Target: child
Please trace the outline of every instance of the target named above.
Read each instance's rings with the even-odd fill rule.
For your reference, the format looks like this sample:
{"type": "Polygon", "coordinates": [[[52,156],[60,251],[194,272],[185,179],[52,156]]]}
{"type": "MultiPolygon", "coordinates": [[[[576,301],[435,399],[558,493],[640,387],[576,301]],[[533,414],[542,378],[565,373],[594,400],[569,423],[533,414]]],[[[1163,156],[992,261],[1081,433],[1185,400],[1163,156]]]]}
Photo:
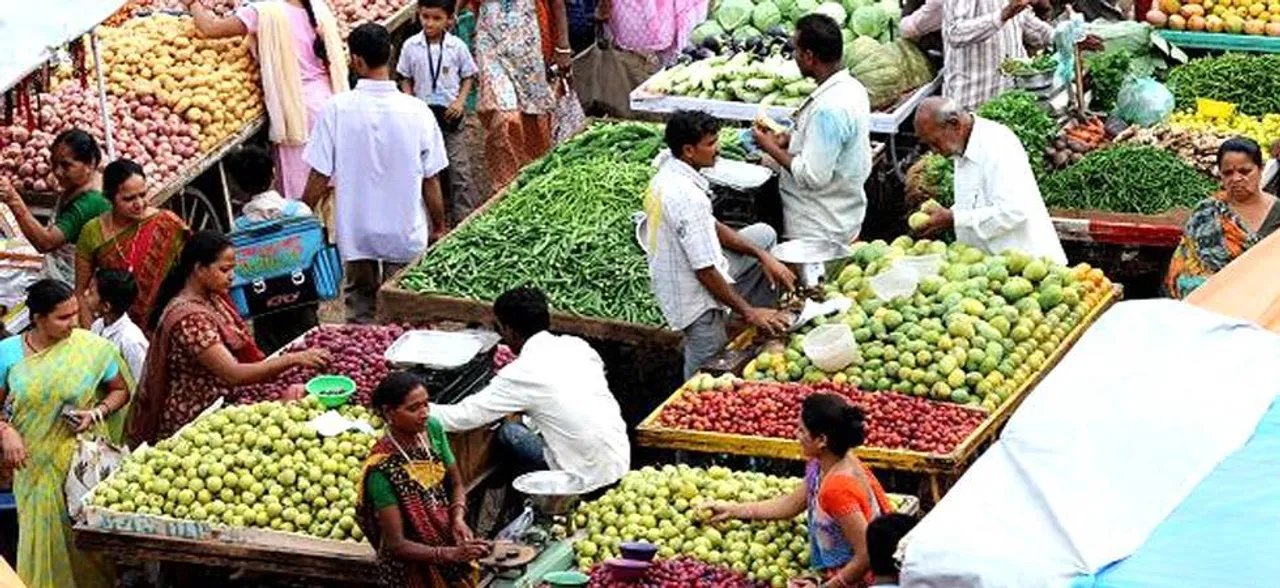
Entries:
{"type": "MultiPolygon", "coordinates": [[[[243,209],[243,216],[237,217],[234,222],[236,230],[245,229],[259,223],[284,217],[309,216],[313,213],[305,203],[285,198],[271,188],[275,175],[273,158],[259,146],[245,146],[235,151],[227,158],[229,175],[241,189],[253,196],[243,209]]],[[[253,318],[255,342],[262,351],[269,354],[279,349],[318,324],[318,303],[260,315],[253,318]]]]}
{"type": "Polygon", "coordinates": [[[894,513],[881,516],[875,519],[867,526],[866,533],[867,552],[871,571],[874,576],[872,586],[895,588],[899,585],[899,566],[895,558],[899,543],[916,525],[917,519],[912,516],[894,513]]]}
{"type": "Polygon", "coordinates": [[[447,31],[454,23],[455,0],[418,0],[417,14],[423,30],[421,34],[411,36],[403,45],[396,69],[401,78],[401,91],[415,96],[429,105],[443,134],[449,163],[444,190],[449,226],[455,226],[478,205],[472,180],[464,125],[465,105],[477,73],[477,67],[464,41],[447,31]]]}
{"type": "Polygon", "coordinates": [[[138,326],[131,320],[126,311],[133,305],[139,291],[134,278],[127,270],[99,269],[92,277],[84,299],[90,313],[95,319],[90,328],[91,332],[106,339],[118,347],[134,382],[143,382],[143,369],[149,346],[147,338],[138,326]]]}

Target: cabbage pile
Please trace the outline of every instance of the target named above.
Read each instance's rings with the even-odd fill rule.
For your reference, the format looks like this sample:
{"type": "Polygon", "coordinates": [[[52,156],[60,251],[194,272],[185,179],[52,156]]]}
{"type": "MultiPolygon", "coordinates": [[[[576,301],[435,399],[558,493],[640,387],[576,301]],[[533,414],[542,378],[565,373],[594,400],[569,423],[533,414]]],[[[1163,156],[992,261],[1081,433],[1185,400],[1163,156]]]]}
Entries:
{"type": "Polygon", "coordinates": [[[795,21],[811,13],[825,14],[834,20],[845,33],[846,43],[858,36],[867,36],[883,42],[891,41],[891,31],[895,30],[901,15],[901,8],[897,0],[758,0],[720,0],[714,5],[710,19],[695,29],[693,44],[700,45],[707,37],[717,37],[747,40],[772,31],[781,31],[788,34],[793,30],[795,21]]]}

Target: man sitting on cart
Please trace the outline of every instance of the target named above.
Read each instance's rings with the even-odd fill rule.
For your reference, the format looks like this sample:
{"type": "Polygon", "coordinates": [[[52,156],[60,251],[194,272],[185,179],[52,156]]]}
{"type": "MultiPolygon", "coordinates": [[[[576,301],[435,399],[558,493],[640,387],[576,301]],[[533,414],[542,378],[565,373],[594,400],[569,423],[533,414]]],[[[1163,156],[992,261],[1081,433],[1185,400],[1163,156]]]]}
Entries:
{"type": "Polygon", "coordinates": [[[509,455],[517,474],[550,469],[564,470],[580,476],[591,490],[616,482],[630,469],[630,447],[619,405],[607,386],[602,358],[584,341],[576,337],[549,333],[550,315],[545,295],[535,288],[521,287],[502,294],[493,304],[499,332],[518,357],[500,370],[483,390],[453,405],[430,405],[430,413],[449,432],[467,431],[485,426],[515,414],[523,414],[525,422],[506,422],[498,429],[497,440],[509,455]]]}
{"type": "Polygon", "coordinates": [[[784,330],[788,326],[785,315],[773,309],[778,285],[790,289],[795,279],[793,272],[769,253],[777,238],[771,226],[761,223],[736,231],[715,220],[709,194],[709,182],[698,171],[713,166],[718,155],[719,122],[707,113],[693,111],[676,112],[665,128],[665,141],[670,151],[660,156],[659,169],[650,184],[645,200],[646,218],[641,228],[648,258],[652,289],[669,326],[684,333],[684,377],[689,379],[703,363],[724,348],[727,342],[726,309],[732,309],[750,324],[767,332],[784,330]]]}

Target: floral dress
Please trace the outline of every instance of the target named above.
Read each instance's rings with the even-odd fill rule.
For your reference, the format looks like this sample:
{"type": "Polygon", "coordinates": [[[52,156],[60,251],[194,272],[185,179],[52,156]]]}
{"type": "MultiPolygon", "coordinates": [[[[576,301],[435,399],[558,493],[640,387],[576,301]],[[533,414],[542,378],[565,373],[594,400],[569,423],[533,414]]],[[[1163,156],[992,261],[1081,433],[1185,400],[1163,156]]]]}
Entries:
{"type": "Polygon", "coordinates": [[[518,111],[527,114],[544,114],[554,109],[555,99],[547,79],[535,0],[484,0],[480,6],[475,41],[475,49],[480,77],[480,92],[477,110],[518,111]]]}

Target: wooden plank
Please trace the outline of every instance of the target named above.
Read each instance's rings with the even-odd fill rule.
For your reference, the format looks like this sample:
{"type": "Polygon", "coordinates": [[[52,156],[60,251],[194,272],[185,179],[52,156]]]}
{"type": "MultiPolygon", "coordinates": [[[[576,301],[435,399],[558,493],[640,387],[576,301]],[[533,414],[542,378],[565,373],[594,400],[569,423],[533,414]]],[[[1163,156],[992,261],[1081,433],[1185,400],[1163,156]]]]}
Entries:
{"type": "Polygon", "coordinates": [[[124,560],[155,560],[247,569],[251,571],[325,579],[350,585],[376,585],[375,559],[371,550],[362,555],[344,555],[330,552],[322,554],[296,548],[273,548],[244,544],[229,544],[178,539],[126,533],[110,533],[77,525],[74,530],[75,546],[81,550],[100,552],[112,557],[124,560]]]}
{"type": "MultiPolygon", "coordinates": [[[[984,445],[991,441],[1029,393],[1060,360],[1094,321],[1121,296],[1120,288],[1116,285],[1080,322],[1039,369],[949,454],[939,455],[907,450],[861,447],[857,450],[859,458],[873,468],[959,476],[984,445]]],[[[680,397],[682,390],[677,390],[651,413],[636,429],[636,444],[650,447],[797,460],[802,458],[798,443],[793,439],[769,438],[741,435],[667,428],[658,424],[661,412],[680,397]]],[[[734,345],[745,345],[740,338],[734,345]]]]}

